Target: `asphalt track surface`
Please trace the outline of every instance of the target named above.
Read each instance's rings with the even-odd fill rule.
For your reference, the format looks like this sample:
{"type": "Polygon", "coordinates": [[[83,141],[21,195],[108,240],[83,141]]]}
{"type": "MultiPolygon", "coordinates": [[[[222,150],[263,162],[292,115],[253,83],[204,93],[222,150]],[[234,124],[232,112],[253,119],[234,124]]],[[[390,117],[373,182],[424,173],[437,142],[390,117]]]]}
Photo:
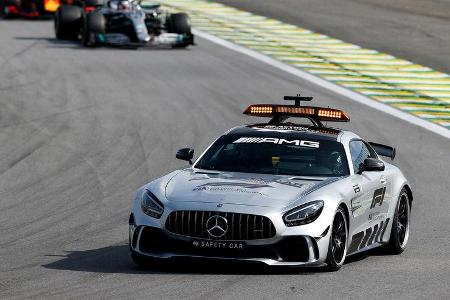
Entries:
{"type": "Polygon", "coordinates": [[[363,298],[447,298],[449,294],[450,263],[449,256],[450,206],[448,180],[450,173],[449,140],[413,125],[321,89],[252,59],[199,39],[196,47],[186,50],[156,50],[84,49],[70,42],[58,42],[53,39],[52,24],[47,21],[2,21],[0,29],[0,299],[37,298],[53,299],[156,298],[218,298],[229,299],[260,298],[267,299],[296,297],[358,299],[363,298]],[[395,163],[403,169],[414,189],[413,226],[409,248],[400,256],[390,256],[378,250],[351,258],[339,272],[328,273],[307,269],[268,269],[258,265],[194,262],[144,270],[135,266],[129,258],[127,242],[127,220],[134,192],[139,186],[185,164],[173,158],[177,148],[192,146],[200,152],[220,133],[237,124],[250,121],[240,113],[248,104],[254,102],[270,102],[300,91],[316,97],[318,104],[339,107],[348,110],[353,121],[346,126],[370,140],[397,146],[398,154],[395,163]]]}
{"type": "Polygon", "coordinates": [[[376,50],[418,63],[446,73],[450,73],[450,0],[286,0],[268,1],[246,0],[217,0],[219,2],[296,25],[370,49],[376,50]]]}

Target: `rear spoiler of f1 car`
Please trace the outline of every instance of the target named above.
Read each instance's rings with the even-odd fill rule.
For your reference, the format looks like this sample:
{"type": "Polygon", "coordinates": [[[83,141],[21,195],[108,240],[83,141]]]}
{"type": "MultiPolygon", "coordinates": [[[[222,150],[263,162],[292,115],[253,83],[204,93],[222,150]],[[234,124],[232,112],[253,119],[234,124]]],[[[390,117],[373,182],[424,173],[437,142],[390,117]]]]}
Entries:
{"type": "Polygon", "coordinates": [[[378,155],[388,157],[392,160],[395,158],[396,153],[396,149],[393,147],[392,147],[385,145],[372,142],[369,142],[369,143],[378,155]]]}

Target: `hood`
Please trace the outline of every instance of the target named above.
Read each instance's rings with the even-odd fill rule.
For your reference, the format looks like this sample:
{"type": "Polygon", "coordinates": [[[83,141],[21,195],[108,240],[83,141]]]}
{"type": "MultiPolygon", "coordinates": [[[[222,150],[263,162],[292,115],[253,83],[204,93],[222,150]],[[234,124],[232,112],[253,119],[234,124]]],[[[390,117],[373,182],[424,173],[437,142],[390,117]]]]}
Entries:
{"type": "Polygon", "coordinates": [[[171,178],[166,186],[165,195],[168,201],[173,202],[196,202],[215,203],[269,207],[283,208],[295,201],[315,190],[340,178],[312,178],[296,177],[280,175],[271,175],[248,173],[220,172],[210,171],[195,171],[191,169],[187,169],[181,171],[171,178]]]}

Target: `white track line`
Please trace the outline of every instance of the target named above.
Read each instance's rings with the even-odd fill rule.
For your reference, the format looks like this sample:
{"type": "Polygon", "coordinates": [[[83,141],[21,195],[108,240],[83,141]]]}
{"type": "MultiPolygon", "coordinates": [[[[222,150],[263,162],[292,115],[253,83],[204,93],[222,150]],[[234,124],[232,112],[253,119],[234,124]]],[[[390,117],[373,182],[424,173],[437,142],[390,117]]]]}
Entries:
{"type": "Polygon", "coordinates": [[[253,50],[235,44],[200,30],[193,29],[193,33],[198,36],[209,41],[234,51],[244,54],[264,63],[317,85],[321,87],[346,97],[347,98],[368,106],[413,124],[450,139],[450,130],[412,115],[399,110],[395,108],[377,101],[364,96],[316,76],[286,64],[253,50]]]}

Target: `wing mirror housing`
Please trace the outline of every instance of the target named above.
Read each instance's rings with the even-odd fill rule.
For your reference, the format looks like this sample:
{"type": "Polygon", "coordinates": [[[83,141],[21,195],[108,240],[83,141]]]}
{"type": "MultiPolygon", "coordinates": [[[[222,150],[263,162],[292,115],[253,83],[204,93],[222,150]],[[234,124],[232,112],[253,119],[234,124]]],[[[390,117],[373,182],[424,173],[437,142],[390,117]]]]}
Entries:
{"type": "Polygon", "coordinates": [[[374,158],[366,158],[360,171],[359,174],[363,174],[362,173],[368,171],[383,171],[385,170],[385,166],[383,162],[381,160],[374,158]]]}
{"type": "Polygon", "coordinates": [[[176,158],[182,160],[188,161],[191,165],[193,164],[192,159],[194,155],[194,149],[192,148],[181,148],[183,149],[179,149],[176,154],[176,158]]]}

